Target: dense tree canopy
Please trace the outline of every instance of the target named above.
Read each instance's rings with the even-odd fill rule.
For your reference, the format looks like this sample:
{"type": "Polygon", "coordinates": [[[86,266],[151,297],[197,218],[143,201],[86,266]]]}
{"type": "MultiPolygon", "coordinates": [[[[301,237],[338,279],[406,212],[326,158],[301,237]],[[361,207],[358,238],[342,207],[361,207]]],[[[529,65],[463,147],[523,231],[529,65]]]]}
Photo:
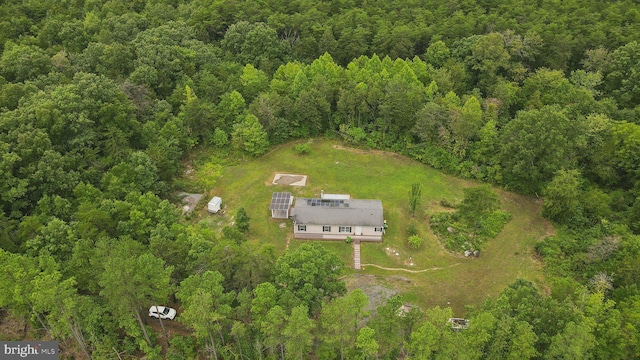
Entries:
{"type": "MultiPolygon", "coordinates": [[[[454,356],[474,358],[632,358],[640,356],[640,291],[640,89],[640,7],[633,1],[415,1],[409,2],[196,0],[27,1],[5,0],[0,8],[0,308],[26,320],[45,337],[71,341],[81,353],[103,359],[125,351],[134,356],[159,357],[162,350],[144,318],[145,307],[169,299],[178,305],[194,337],[173,337],[166,354],[189,357],[206,348],[213,357],[334,358],[450,358],[454,356]],[[303,245],[276,258],[275,249],[252,239],[249,215],[240,213],[237,225],[220,231],[184,220],[169,200],[195,148],[211,147],[223,163],[231,163],[266,153],[270,147],[292,140],[320,136],[339,138],[355,146],[395,151],[452,174],[544,198],[543,215],[555,222],[560,231],[536,244],[551,290],[544,296],[533,285],[520,280],[483,305],[467,311],[474,328],[454,333],[446,324],[452,309],[425,309],[397,321],[398,298],[392,298],[372,316],[366,309],[367,297],[356,290],[350,293],[339,279],[342,263],[322,246],[303,245]]],[[[460,222],[474,229],[497,207],[487,186],[469,190],[459,208],[460,222]]],[[[220,167],[209,165],[197,187],[208,188],[220,175],[220,167]]]]}

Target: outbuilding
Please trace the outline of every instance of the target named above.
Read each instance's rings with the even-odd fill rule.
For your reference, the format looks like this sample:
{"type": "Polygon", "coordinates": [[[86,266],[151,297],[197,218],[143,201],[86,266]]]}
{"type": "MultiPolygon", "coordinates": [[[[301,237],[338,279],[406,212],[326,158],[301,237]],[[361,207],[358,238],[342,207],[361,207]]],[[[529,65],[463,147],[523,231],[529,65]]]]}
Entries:
{"type": "Polygon", "coordinates": [[[273,192],[272,199],[270,205],[270,209],[272,214],[272,218],[277,219],[288,219],[290,214],[290,208],[294,198],[290,192],[273,192]]]}
{"type": "Polygon", "coordinates": [[[222,203],[222,199],[219,197],[214,196],[209,202],[208,205],[208,211],[211,213],[216,213],[219,211],[220,211],[222,203]]]}

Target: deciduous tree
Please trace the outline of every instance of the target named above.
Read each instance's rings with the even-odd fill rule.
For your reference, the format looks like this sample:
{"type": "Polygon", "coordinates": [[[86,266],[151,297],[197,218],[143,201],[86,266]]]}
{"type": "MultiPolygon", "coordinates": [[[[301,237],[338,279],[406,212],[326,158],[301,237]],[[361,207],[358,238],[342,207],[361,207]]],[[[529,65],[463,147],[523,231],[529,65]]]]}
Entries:
{"type": "Polygon", "coordinates": [[[275,281],[278,285],[281,296],[286,298],[293,297],[296,303],[301,303],[307,306],[313,312],[319,310],[324,300],[343,295],[346,291],[344,282],[338,279],[343,265],[340,259],[335,254],[328,252],[324,246],[313,243],[311,244],[304,244],[295,250],[286,252],[278,258],[275,267],[275,281]]]}
{"type": "Polygon", "coordinates": [[[235,225],[238,230],[244,233],[248,232],[250,226],[249,221],[250,219],[246,211],[242,206],[237,212],[235,221],[235,225]]]}
{"type": "Polygon", "coordinates": [[[150,254],[140,254],[137,245],[128,240],[123,240],[111,245],[112,249],[107,253],[104,263],[104,271],[101,276],[99,283],[101,287],[100,295],[104,297],[114,316],[126,332],[137,338],[143,335],[148,347],[153,347],[143,319],[144,312],[149,305],[156,305],[165,302],[172,289],[169,283],[173,268],[164,266],[164,261],[150,254]],[[137,330],[135,325],[136,319],[139,326],[137,330]]]}
{"type": "Polygon", "coordinates": [[[232,141],[235,147],[248,153],[254,156],[262,155],[267,149],[269,145],[267,133],[266,133],[256,117],[251,114],[241,117],[244,119],[234,126],[234,130],[232,134],[232,141]]]}
{"type": "Polygon", "coordinates": [[[499,209],[500,203],[498,197],[491,189],[489,185],[480,185],[482,186],[473,187],[464,189],[464,198],[458,207],[458,211],[457,214],[463,222],[474,228],[477,228],[480,222],[490,214],[499,209]]]}
{"type": "Polygon", "coordinates": [[[182,281],[176,296],[182,303],[184,310],[180,317],[180,321],[194,329],[195,335],[208,345],[215,359],[218,359],[217,337],[222,335],[222,330],[227,320],[232,314],[231,302],[234,296],[234,293],[225,293],[222,285],[223,277],[218,271],[207,271],[201,274],[193,275],[182,281]]]}
{"type": "Polygon", "coordinates": [[[370,359],[376,357],[379,349],[379,346],[375,338],[375,331],[369,327],[365,326],[359,330],[356,342],[356,346],[359,350],[363,359],[370,359]]]}
{"type": "Polygon", "coordinates": [[[581,185],[581,176],[579,170],[560,170],[554,177],[552,181],[548,184],[544,193],[545,196],[543,208],[543,215],[551,219],[560,223],[566,223],[577,220],[576,217],[581,215],[580,203],[581,185]]]}
{"type": "Polygon", "coordinates": [[[308,317],[309,310],[306,305],[302,304],[293,308],[283,332],[286,355],[286,359],[298,359],[302,360],[309,352],[314,339],[313,332],[315,325],[314,321],[308,317]]]}
{"type": "Polygon", "coordinates": [[[570,120],[559,106],[545,106],[538,110],[520,111],[515,118],[504,127],[500,137],[502,166],[505,184],[510,188],[527,193],[539,193],[543,187],[553,176],[559,170],[572,168],[575,164],[577,147],[581,140],[581,132],[582,126],[580,122],[570,120]]]}
{"type": "Polygon", "coordinates": [[[321,314],[319,318],[319,339],[323,341],[320,352],[336,358],[336,351],[341,359],[349,358],[354,354],[353,351],[356,347],[356,339],[361,325],[361,321],[369,314],[365,309],[369,301],[366,295],[359,288],[342,297],[334,298],[330,302],[323,304],[321,314]]]}
{"type": "Polygon", "coordinates": [[[419,183],[414,183],[416,184],[412,184],[412,186],[411,190],[409,194],[409,207],[411,211],[412,216],[414,216],[415,212],[419,205],[421,201],[421,187],[419,183]]]}

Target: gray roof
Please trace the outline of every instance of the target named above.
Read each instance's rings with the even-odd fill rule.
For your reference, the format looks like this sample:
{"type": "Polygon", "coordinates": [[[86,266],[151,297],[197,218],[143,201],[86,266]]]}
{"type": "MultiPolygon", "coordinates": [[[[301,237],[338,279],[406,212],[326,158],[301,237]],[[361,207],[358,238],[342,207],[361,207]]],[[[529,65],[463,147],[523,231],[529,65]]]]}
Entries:
{"type": "Polygon", "coordinates": [[[293,209],[293,213],[296,223],[301,224],[327,225],[346,226],[383,226],[383,210],[381,200],[363,200],[359,199],[339,200],[297,198],[293,209]]]}
{"type": "Polygon", "coordinates": [[[287,210],[289,207],[291,199],[292,194],[289,192],[274,192],[272,196],[272,198],[270,206],[270,210],[287,210]]]}

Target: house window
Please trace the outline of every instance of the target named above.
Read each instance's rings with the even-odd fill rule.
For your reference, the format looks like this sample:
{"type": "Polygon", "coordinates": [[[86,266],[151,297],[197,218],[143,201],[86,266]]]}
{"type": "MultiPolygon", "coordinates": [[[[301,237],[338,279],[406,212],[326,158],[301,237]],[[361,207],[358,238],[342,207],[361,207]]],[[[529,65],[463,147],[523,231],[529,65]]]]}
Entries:
{"type": "Polygon", "coordinates": [[[331,232],[331,226],[323,226],[323,232],[331,232]]]}
{"type": "Polygon", "coordinates": [[[351,233],[352,231],[350,226],[340,226],[339,228],[339,232],[344,232],[351,233]]]}
{"type": "Polygon", "coordinates": [[[298,231],[306,231],[306,225],[298,225],[298,231]]]}
{"type": "Polygon", "coordinates": [[[382,232],[383,230],[383,228],[381,227],[377,227],[373,230],[376,232],[382,232]]]}

